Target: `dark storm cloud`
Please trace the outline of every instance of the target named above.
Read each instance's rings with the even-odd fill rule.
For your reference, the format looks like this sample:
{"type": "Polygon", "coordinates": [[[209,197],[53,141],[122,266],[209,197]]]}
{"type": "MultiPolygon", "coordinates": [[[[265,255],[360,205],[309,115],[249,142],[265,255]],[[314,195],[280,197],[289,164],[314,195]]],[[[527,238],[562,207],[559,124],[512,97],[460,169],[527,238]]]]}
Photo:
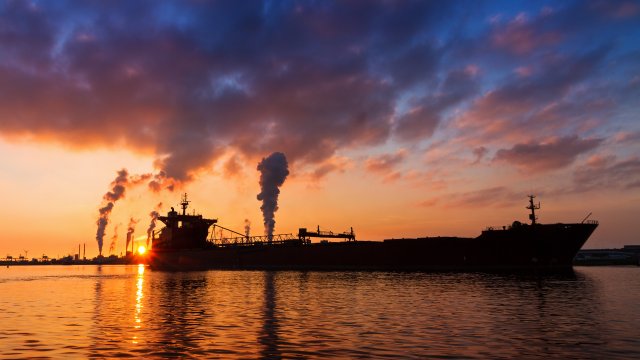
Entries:
{"type": "Polygon", "coordinates": [[[145,2],[28,3],[15,1],[1,5],[0,49],[4,53],[0,68],[0,131],[8,136],[34,135],[38,138],[69,143],[76,147],[99,146],[124,146],[157,155],[157,164],[167,177],[183,181],[190,180],[194,171],[207,167],[231,147],[250,157],[277,146],[288,154],[292,161],[319,164],[330,158],[341,147],[376,145],[387,139],[397,96],[412,84],[434,74],[439,51],[422,41],[425,32],[448,11],[447,7],[424,2],[383,3],[353,2],[329,3],[283,2],[217,2],[213,3],[145,2]]]}

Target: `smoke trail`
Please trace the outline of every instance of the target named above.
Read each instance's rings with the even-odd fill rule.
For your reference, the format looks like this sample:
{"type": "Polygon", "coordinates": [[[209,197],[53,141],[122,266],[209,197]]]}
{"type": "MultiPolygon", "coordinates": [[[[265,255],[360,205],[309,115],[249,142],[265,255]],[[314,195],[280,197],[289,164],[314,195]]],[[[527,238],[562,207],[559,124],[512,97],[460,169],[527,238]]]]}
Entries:
{"type": "Polygon", "coordinates": [[[111,184],[112,189],[103,196],[103,205],[99,210],[99,217],[97,221],[98,228],[96,234],[96,238],[98,245],[99,255],[102,255],[103,240],[105,233],[105,229],[109,221],[109,217],[116,201],[124,197],[127,183],[128,183],[128,173],[126,169],[123,169],[117,172],[118,175],[111,184]]]}
{"type": "Polygon", "coordinates": [[[245,236],[248,237],[250,236],[250,226],[251,224],[249,220],[245,218],[244,223],[245,236]]]}
{"type": "Polygon", "coordinates": [[[149,214],[151,218],[151,221],[149,226],[147,230],[147,238],[146,247],[149,248],[149,244],[151,239],[153,235],[153,231],[155,228],[157,219],[159,215],[159,210],[160,210],[162,206],[162,202],[161,202],[156,205],[155,211],[154,209],[150,214],[149,214]]]}
{"type": "Polygon", "coordinates": [[[135,227],[138,221],[132,217],[131,217],[128,225],[125,252],[129,245],[132,241],[133,240],[132,237],[135,230],[135,227]]]}
{"type": "MultiPolygon", "coordinates": [[[[112,211],[117,200],[124,198],[127,186],[136,186],[148,181],[149,188],[156,193],[164,189],[173,191],[178,184],[177,180],[167,177],[165,173],[161,171],[157,174],[150,174],[130,175],[126,169],[119,170],[117,176],[111,184],[112,189],[103,196],[103,202],[99,210],[99,217],[97,221],[98,228],[96,234],[96,238],[98,245],[100,255],[102,255],[103,240],[105,235],[105,229],[109,222],[109,218],[112,211]]],[[[157,212],[162,203],[157,205],[157,212]]]]}
{"type": "Polygon", "coordinates": [[[159,192],[163,190],[173,191],[180,186],[181,182],[171,177],[167,176],[164,171],[160,171],[156,174],[151,176],[151,180],[148,184],[149,189],[154,192],[159,192]]]}
{"type": "Polygon", "coordinates": [[[120,224],[116,224],[114,228],[114,233],[111,239],[111,241],[109,249],[109,254],[112,255],[115,249],[118,237],[118,229],[120,224]]]}
{"type": "Polygon", "coordinates": [[[284,182],[289,173],[287,160],[284,154],[280,152],[274,152],[258,164],[257,170],[261,172],[260,180],[261,192],[257,195],[257,199],[262,201],[261,209],[263,214],[265,233],[270,243],[272,237],[275,225],[274,215],[278,208],[277,202],[280,191],[279,188],[284,182]]]}

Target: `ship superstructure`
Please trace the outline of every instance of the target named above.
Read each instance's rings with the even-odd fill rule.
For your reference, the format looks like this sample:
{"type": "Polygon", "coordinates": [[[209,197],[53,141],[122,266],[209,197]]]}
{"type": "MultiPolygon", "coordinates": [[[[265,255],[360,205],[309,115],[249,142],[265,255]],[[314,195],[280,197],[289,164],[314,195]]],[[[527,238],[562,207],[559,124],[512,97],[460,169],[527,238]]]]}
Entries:
{"type": "Polygon", "coordinates": [[[153,238],[152,247],[155,251],[190,249],[202,249],[211,247],[211,244],[207,241],[207,237],[210,227],[217,223],[217,219],[207,219],[200,215],[193,214],[189,216],[186,211],[190,202],[187,198],[187,194],[185,193],[180,204],[182,208],[182,212],[180,215],[172,206],[170,212],[165,216],[158,217],[166,226],[159,232],[159,236],[153,238]]]}

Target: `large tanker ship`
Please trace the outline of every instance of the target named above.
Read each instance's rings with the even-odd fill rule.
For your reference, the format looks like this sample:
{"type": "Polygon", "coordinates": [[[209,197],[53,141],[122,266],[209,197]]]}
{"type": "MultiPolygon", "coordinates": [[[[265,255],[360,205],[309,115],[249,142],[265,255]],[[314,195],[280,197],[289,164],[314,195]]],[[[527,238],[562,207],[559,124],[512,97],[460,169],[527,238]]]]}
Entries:
{"type": "Polygon", "coordinates": [[[580,223],[539,224],[535,210],[541,208],[534,203],[534,196],[529,196],[530,224],[515,221],[509,226],[498,228],[488,228],[475,238],[455,237],[435,237],[388,239],[383,241],[367,241],[357,240],[353,231],[338,234],[319,230],[313,232],[301,227],[296,237],[292,234],[282,234],[270,236],[251,236],[228,229],[217,224],[217,219],[207,219],[195,214],[190,215],[186,212],[189,202],[185,194],[181,202],[182,214],[172,208],[168,215],[158,217],[166,225],[153,238],[149,259],[150,266],[155,269],[175,270],[238,269],[340,270],[449,271],[478,271],[555,270],[570,269],[574,257],[598,225],[597,221],[584,220],[580,223]],[[233,233],[233,237],[210,238],[209,233],[216,234],[216,228],[233,233]],[[328,242],[326,238],[338,238],[342,241],[328,242]],[[312,243],[311,238],[326,239],[312,243]]]}

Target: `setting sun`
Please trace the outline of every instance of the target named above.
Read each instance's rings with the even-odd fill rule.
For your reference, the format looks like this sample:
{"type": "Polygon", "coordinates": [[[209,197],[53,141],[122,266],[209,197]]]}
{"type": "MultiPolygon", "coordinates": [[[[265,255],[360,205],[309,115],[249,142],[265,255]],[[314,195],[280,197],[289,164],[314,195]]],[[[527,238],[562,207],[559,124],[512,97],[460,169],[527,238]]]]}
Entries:
{"type": "Polygon", "coordinates": [[[142,255],[146,253],[146,247],[142,245],[138,247],[138,254],[142,255]]]}

